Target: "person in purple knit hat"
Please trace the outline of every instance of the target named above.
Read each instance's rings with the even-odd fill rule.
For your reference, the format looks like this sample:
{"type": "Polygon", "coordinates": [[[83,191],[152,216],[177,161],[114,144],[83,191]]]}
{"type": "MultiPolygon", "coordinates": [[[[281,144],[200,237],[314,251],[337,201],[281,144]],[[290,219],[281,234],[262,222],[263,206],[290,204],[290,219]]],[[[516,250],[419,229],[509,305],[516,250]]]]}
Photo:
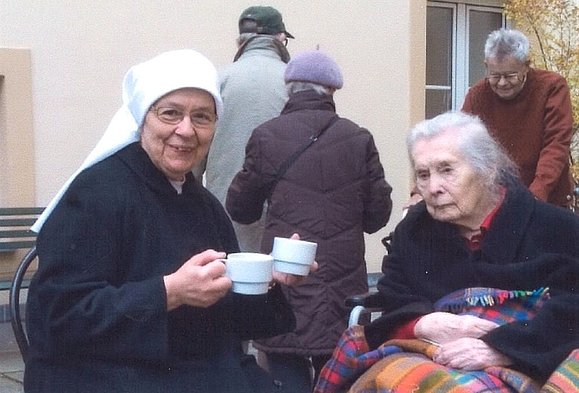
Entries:
{"type": "Polygon", "coordinates": [[[269,201],[261,252],[270,253],[275,236],[287,237],[298,231],[302,239],[318,243],[316,259],[320,265],[319,273],[311,273],[298,290],[288,290],[285,294],[296,316],[296,328],[291,332],[268,339],[253,341],[263,362],[275,378],[293,389],[294,393],[311,392],[313,381],[330,356],[341,333],[347,325],[348,309],[343,302],[347,296],[367,291],[364,233],[373,233],[385,226],[390,216],[392,205],[390,197],[391,188],[384,178],[384,171],[371,133],[353,122],[337,115],[333,94],[344,85],[342,73],[337,63],[321,51],[309,51],[297,55],[289,62],[284,76],[290,98],[279,116],[254,129],[247,145],[243,168],[234,178],[228,191],[226,207],[233,220],[246,224],[256,221],[261,217],[265,200],[269,201]]]}

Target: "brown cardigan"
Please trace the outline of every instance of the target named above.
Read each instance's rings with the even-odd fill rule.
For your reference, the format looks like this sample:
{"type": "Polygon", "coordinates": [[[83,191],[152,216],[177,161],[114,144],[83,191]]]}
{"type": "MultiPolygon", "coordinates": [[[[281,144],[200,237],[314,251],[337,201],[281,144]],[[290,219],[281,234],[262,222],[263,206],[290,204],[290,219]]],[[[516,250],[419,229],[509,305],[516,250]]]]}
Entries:
{"type": "Polygon", "coordinates": [[[530,68],[526,83],[519,95],[512,100],[501,100],[491,89],[486,80],[481,80],[468,91],[462,110],[479,116],[489,129],[490,133],[503,145],[520,169],[521,180],[537,198],[558,205],[569,205],[567,197],[573,188],[569,168],[569,153],[572,134],[573,120],[569,89],[565,79],[557,73],[530,68]]]}

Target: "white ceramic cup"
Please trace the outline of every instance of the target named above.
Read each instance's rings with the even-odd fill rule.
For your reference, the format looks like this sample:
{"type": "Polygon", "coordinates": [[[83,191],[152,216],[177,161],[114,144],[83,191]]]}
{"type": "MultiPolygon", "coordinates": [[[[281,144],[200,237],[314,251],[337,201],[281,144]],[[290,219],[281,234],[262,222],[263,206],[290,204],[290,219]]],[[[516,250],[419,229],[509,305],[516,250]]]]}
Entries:
{"type": "Polygon", "coordinates": [[[273,246],[272,255],[274,259],[274,269],[279,272],[289,273],[294,275],[307,276],[310,271],[310,267],[315,259],[317,247],[317,243],[294,239],[278,237],[275,237],[273,246]]]}
{"type": "Polygon", "coordinates": [[[232,281],[232,288],[233,292],[243,294],[254,295],[267,293],[270,284],[272,280],[273,262],[273,257],[265,254],[244,252],[230,254],[223,261],[226,266],[226,274],[232,281]]]}

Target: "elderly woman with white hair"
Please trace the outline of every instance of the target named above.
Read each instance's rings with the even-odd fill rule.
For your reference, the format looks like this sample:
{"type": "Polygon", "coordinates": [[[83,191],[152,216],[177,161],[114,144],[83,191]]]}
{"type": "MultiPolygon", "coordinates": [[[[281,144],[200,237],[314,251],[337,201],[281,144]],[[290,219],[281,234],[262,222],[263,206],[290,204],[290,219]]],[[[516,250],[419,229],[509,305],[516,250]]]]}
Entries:
{"type": "Polygon", "coordinates": [[[347,330],[323,371],[315,393],[338,392],[367,370],[353,385],[350,392],[459,392],[538,392],[548,378],[554,391],[564,391],[571,386],[579,387],[579,381],[567,371],[577,366],[579,342],[579,295],[576,290],[579,273],[579,217],[568,211],[537,200],[516,178],[516,169],[502,149],[489,135],[484,124],[477,117],[458,112],[449,112],[418,124],[408,136],[408,150],[418,190],[424,199],[410,208],[407,215],[394,230],[391,251],[384,259],[382,267],[383,275],[377,286],[378,292],[367,300],[367,305],[383,307],[383,315],[366,326],[354,326],[347,330]],[[566,360],[566,372],[553,373],[566,360]]]}
{"type": "MultiPolygon", "coordinates": [[[[264,295],[252,296],[233,294],[221,258],[239,249],[232,226],[221,204],[194,177],[190,170],[205,158],[211,142],[217,118],[222,112],[216,69],[206,58],[191,49],[164,53],[131,68],[123,80],[123,106],[113,119],[104,137],[83,165],[49,206],[34,228],[39,231],[37,244],[39,267],[30,285],[27,308],[27,323],[30,347],[24,379],[26,392],[268,392],[278,388],[274,382],[242,349],[242,340],[278,334],[294,327],[294,317],[277,285],[264,295]]],[[[277,273],[273,278],[286,284],[298,283],[298,277],[277,273]]]]}

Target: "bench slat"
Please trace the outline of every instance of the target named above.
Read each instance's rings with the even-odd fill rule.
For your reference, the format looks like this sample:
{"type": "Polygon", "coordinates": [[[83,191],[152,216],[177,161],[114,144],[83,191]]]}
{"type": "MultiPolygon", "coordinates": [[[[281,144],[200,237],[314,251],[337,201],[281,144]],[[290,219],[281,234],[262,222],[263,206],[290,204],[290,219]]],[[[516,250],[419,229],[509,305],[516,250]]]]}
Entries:
{"type": "Polygon", "coordinates": [[[29,230],[0,230],[0,241],[5,238],[34,238],[38,235],[34,232],[29,230]]]}
{"type": "Polygon", "coordinates": [[[23,207],[5,208],[0,208],[0,252],[12,252],[17,250],[30,248],[35,245],[37,233],[30,231],[30,228],[44,209],[43,207],[23,207]]]}
{"type": "Polygon", "coordinates": [[[25,215],[39,215],[43,212],[44,208],[42,207],[32,207],[4,208],[0,207],[0,216],[4,216],[25,215]]]}
{"type": "Polygon", "coordinates": [[[35,240],[30,240],[28,241],[24,241],[4,242],[0,242],[0,251],[13,251],[21,249],[25,249],[30,248],[36,244],[35,240]]]}
{"type": "Polygon", "coordinates": [[[0,227],[29,227],[33,225],[36,220],[38,218],[34,217],[32,218],[14,218],[6,219],[0,218],[0,227]]]}

